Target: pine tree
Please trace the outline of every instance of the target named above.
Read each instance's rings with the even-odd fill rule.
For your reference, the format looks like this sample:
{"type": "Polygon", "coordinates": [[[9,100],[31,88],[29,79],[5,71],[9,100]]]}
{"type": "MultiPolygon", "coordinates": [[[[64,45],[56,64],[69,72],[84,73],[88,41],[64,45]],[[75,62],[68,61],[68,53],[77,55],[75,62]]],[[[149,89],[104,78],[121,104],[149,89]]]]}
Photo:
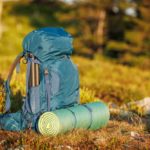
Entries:
{"type": "Polygon", "coordinates": [[[76,7],[75,11],[76,11],[75,19],[77,19],[79,23],[80,27],[79,27],[82,34],[82,40],[87,47],[95,51],[103,52],[103,48],[106,43],[106,39],[107,13],[109,7],[111,6],[112,0],[85,0],[79,1],[81,0],[76,0],[75,8],[76,7]]]}

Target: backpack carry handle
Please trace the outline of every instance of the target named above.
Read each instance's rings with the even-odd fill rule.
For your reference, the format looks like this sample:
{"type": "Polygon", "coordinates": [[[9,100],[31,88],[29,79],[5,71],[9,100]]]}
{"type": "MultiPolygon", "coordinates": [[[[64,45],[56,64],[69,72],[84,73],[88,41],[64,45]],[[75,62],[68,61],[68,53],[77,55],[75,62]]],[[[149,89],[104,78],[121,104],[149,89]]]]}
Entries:
{"type": "Polygon", "coordinates": [[[5,86],[6,97],[5,112],[8,112],[9,111],[11,106],[10,95],[10,83],[14,70],[15,69],[17,65],[20,61],[24,55],[23,51],[22,53],[21,53],[17,56],[15,60],[11,66],[8,74],[7,79],[5,82],[4,86],[5,86]]]}

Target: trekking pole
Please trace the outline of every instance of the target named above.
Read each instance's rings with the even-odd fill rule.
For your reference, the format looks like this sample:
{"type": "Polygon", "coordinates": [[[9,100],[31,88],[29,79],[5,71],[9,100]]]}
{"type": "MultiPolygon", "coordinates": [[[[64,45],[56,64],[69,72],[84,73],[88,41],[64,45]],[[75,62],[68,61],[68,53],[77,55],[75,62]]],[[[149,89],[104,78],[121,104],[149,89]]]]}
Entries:
{"type": "Polygon", "coordinates": [[[32,61],[31,64],[31,68],[30,72],[31,70],[30,79],[30,83],[31,87],[34,87],[39,85],[39,64],[35,63],[34,64],[35,57],[31,54],[28,56],[31,57],[32,61]]]}
{"type": "Polygon", "coordinates": [[[38,86],[40,81],[39,76],[39,64],[36,63],[35,66],[35,86],[38,86]]]}

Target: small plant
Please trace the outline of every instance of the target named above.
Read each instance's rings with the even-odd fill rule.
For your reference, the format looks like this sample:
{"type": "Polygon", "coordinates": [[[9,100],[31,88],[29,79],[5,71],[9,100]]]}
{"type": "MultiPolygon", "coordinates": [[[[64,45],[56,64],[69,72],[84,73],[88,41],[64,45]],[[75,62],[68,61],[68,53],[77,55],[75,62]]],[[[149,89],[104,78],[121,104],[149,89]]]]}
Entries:
{"type": "Polygon", "coordinates": [[[139,106],[135,103],[133,103],[130,107],[130,109],[138,114],[138,115],[143,116],[145,114],[145,110],[144,107],[140,106],[139,106]]]}
{"type": "Polygon", "coordinates": [[[3,113],[4,111],[5,100],[6,94],[4,88],[4,86],[2,85],[0,85],[0,113],[3,113]]]}
{"type": "Polygon", "coordinates": [[[95,92],[96,91],[93,91],[85,87],[83,88],[81,88],[80,91],[80,103],[83,103],[81,104],[86,103],[96,101],[95,92]]]}

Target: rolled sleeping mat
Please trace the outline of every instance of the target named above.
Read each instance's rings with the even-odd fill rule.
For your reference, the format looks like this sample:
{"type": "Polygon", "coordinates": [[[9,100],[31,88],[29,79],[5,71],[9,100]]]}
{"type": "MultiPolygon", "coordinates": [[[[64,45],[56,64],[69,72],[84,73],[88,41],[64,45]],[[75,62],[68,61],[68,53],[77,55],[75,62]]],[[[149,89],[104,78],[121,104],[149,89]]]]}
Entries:
{"type": "Polygon", "coordinates": [[[73,107],[69,107],[65,109],[61,109],[50,112],[46,112],[41,115],[38,120],[36,125],[38,132],[42,134],[42,135],[53,136],[70,131],[74,129],[80,129],[78,128],[95,130],[103,127],[108,123],[110,116],[109,109],[105,103],[101,102],[92,102],[94,103],[90,103],[82,105],[78,105],[73,107]]]}

